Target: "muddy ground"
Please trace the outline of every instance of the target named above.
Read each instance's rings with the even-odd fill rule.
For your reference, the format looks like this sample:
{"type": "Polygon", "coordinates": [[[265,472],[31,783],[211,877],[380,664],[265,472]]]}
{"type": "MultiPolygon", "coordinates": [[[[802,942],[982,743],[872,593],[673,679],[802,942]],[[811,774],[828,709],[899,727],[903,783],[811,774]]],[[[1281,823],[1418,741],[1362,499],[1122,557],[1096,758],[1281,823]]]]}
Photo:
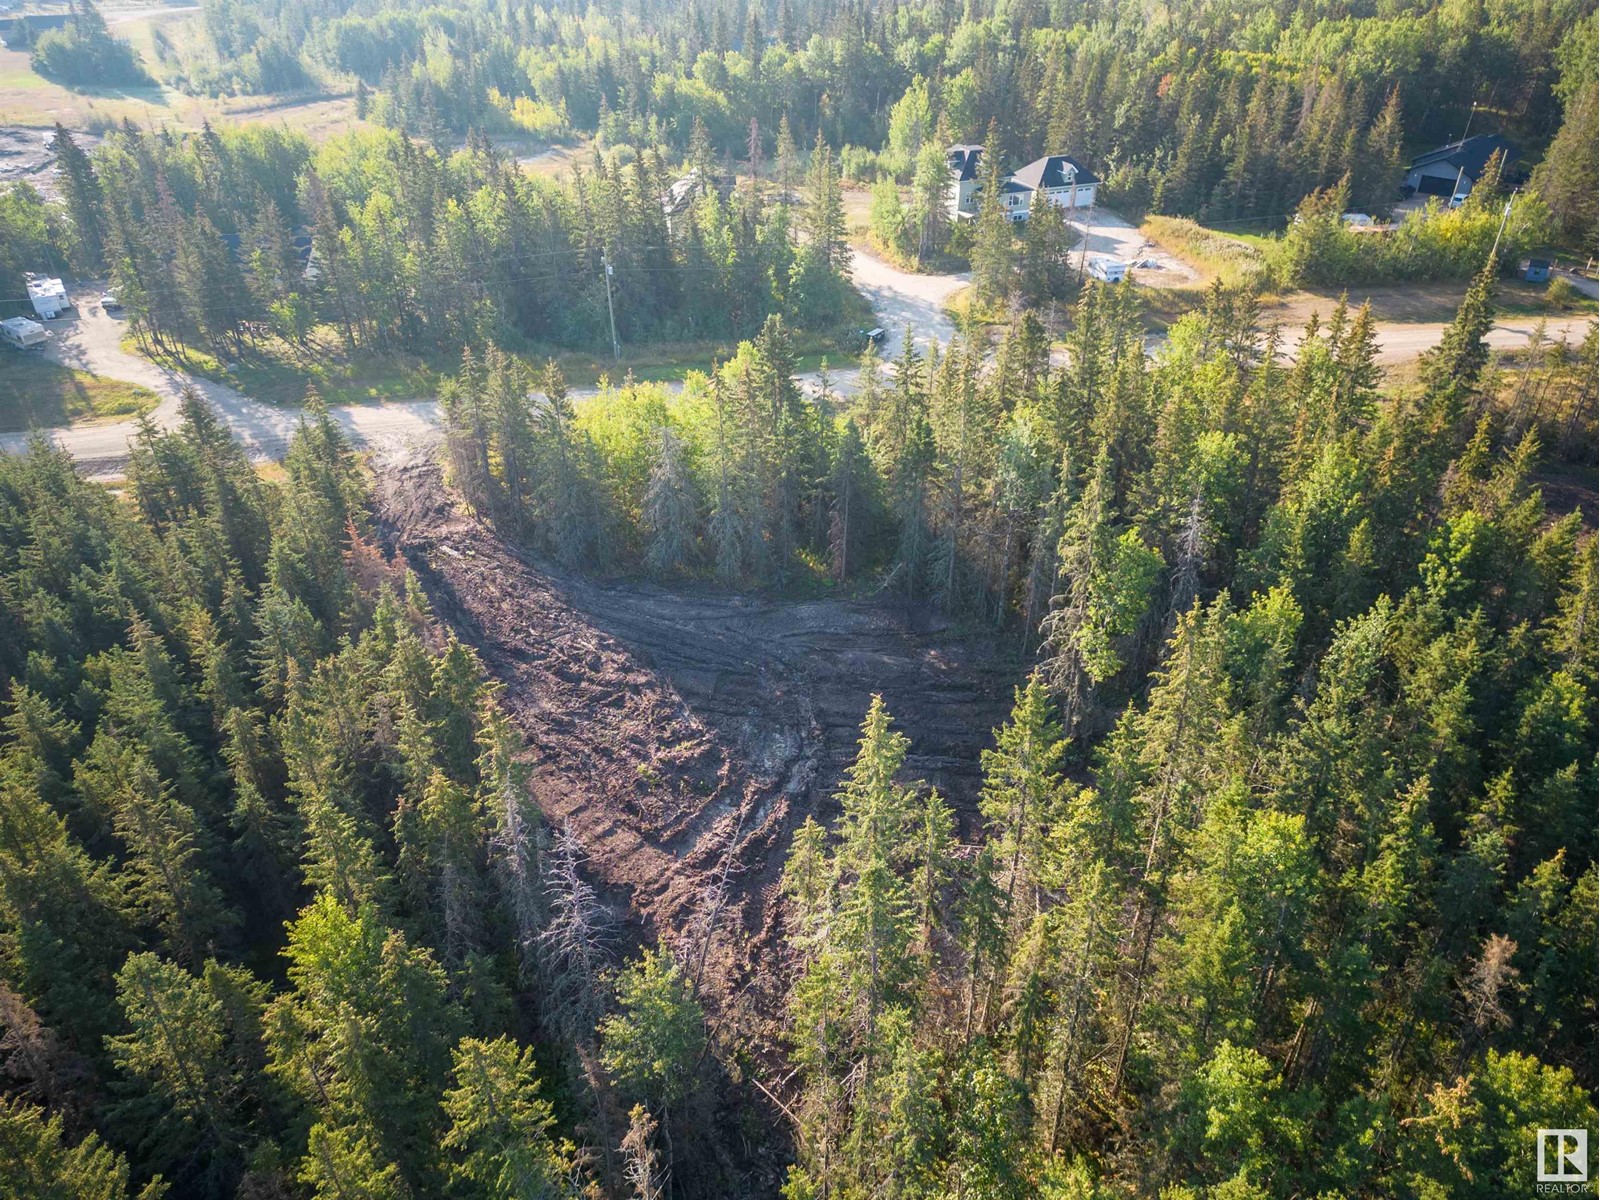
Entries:
{"type": "Polygon", "coordinates": [[[392,459],[378,470],[376,491],[384,539],[420,576],[438,615],[479,652],[488,670],[505,685],[504,703],[535,754],[534,790],[550,823],[569,823],[585,848],[596,883],[692,965],[706,953],[705,989],[724,1039],[732,1034],[753,1070],[777,1065],[776,1040],[787,978],[779,946],[778,881],[792,831],[810,813],[828,822],[837,814],[831,795],[855,752],[859,725],[873,692],[882,692],[897,725],[912,738],[908,774],[942,788],[963,815],[963,837],[972,840],[980,754],[1009,709],[1018,666],[998,644],[897,605],[839,600],[781,601],[699,589],[675,590],[640,582],[599,582],[570,575],[514,549],[453,502],[435,464],[418,455],[392,459]]]}

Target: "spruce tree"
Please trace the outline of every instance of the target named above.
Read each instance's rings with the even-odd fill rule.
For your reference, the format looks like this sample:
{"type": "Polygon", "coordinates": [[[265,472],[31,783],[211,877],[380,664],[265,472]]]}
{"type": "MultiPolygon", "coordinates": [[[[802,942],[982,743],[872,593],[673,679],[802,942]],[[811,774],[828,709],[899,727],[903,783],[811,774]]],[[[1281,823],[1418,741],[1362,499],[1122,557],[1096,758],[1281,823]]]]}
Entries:
{"type": "Polygon", "coordinates": [[[550,1134],[556,1122],[551,1103],[542,1096],[533,1052],[504,1037],[493,1040],[463,1039],[453,1051],[453,1086],[444,1093],[443,1107],[451,1123],[440,1145],[458,1159],[452,1167],[453,1176],[494,1200],[542,1200],[571,1194],[570,1165],[550,1134]]]}
{"type": "Polygon", "coordinates": [[[645,554],[646,565],[657,575],[670,575],[688,569],[695,557],[695,534],[698,524],[698,505],[693,488],[693,481],[685,463],[681,442],[669,428],[660,429],[658,450],[652,467],[641,519],[641,530],[649,540],[645,554]]]}

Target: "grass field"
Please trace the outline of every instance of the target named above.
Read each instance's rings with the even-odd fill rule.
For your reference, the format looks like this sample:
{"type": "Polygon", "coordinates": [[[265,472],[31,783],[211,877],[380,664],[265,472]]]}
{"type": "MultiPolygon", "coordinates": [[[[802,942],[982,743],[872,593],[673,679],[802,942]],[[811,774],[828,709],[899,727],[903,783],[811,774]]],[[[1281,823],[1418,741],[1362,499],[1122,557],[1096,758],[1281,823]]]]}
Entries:
{"type": "Polygon", "coordinates": [[[0,432],[16,432],[37,427],[52,427],[75,423],[136,417],[153,409],[159,401],[154,392],[138,385],[107,379],[54,364],[37,353],[0,349],[0,432]]]}
{"type": "Polygon", "coordinates": [[[1226,286],[1237,286],[1260,277],[1265,265],[1264,246],[1269,239],[1257,238],[1247,239],[1209,229],[1185,218],[1150,216],[1140,226],[1141,233],[1202,275],[1203,284],[1219,277],[1226,286]]]}
{"type": "MultiPolygon", "coordinates": [[[[232,386],[253,399],[290,409],[302,405],[309,386],[315,386],[327,405],[340,406],[431,399],[438,395],[441,379],[459,368],[460,355],[420,356],[403,352],[347,354],[335,332],[330,327],[313,336],[310,350],[270,342],[238,362],[225,363],[206,351],[190,348],[169,360],[186,371],[232,386]]],[[[707,371],[736,352],[734,343],[691,342],[625,346],[621,359],[579,351],[555,351],[553,356],[571,387],[594,387],[604,380],[617,386],[630,377],[639,382],[680,382],[689,371],[707,371]]],[[[816,371],[825,362],[832,368],[850,367],[856,355],[837,335],[794,332],[790,338],[798,372],[816,371]]],[[[520,355],[531,370],[537,370],[552,354],[528,348],[520,355]]],[[[131,335],[122,344],[131,353],[142,352],[131,335]]]]}
{"type": "MultiPolygon", "coordinates": [[[[1448,322],[1454,318],[1469,284],[1465,281],[1443,281],[1422,283],[1350,288],[1347,296],[1352,308],[1370,301],[1375,321],[1409,323],[1448,322]]],[[[1513,279],[1501,279],[1496,296],[1496,312],[1502,316],[1529,317],[1548,316],[1552,319],[1596,313],[1596,301],[1581,296],[1563,311],[1552,311],[1545,302],[1545,285],[1529,284],[1513,279]]],[[[1295,291],[1263,306],[1263,316],[1291,326],[1303,324],[1313,310],[1326,317],[1338,301],[1340,294],[1331,290],[1295,291]]]]}
{"type": "Polygon", "coordinates": [[[160,69],[150,51],[150,30],[154,23],[169,23],[193,13],[173,13],[116,24],[113,31],[131,41],[158,82],[147,87],[70,89],[34,73],[28,53],[12,49],[0,49],[0,124],[44,129],[59,121],[72,130],[100,132],[128,118],[140,126],[198,128],[203,121],[246,123],[264,121],[283,124],[316,140],[356,124],[353,94],[341,91],[272,96],[202,97],[187,95],[159,82],[160,69]]]}
{"type": "MultiPolygon", "coordinates": [[[[307,349],[271,341],[239,361],[225,363],[207,351],[189,347],[169,360],[193,374],[230,385],[253,399],[283,407],[300,407],[310,386],[315,386],[327,404],[337,406],[435,397],[441,373],[455,368],[456,358],[429,358],[400,352],[384,355],[364,353],[347,354],[335,332],[328,327],[314,334],[307,349]]],[[[125,338],[122,346],[131,353],[142,353],[132,335],[125,338]]]]}

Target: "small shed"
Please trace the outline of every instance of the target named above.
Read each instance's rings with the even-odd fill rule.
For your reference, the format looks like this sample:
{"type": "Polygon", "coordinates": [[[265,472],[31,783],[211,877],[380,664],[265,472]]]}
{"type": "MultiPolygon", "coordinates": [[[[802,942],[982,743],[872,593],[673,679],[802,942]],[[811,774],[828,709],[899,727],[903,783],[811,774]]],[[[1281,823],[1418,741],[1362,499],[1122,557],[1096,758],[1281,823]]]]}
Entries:
{"type": "Polygon", "coordinates": [[[1522,278],[1526,281],[1532,283],[1541,283],[1548,282],[1550,278],[1552,265],[1550,261],[1542,258],[1530,258],[1524,265],[1522,271],[1522,278]]]}
{"type": "Polygon", "coordinates": [[[41,276],[30,276],[27,280],[27,291],[35,313],[43,319],[53,319],[71,307],[71,303],[61,279],[41,276]]]}
{"type": "Polygon", "coordinates": [[[24,317],[15,317],[0,320],[0,337],[7,343],[19,349],[25,349],[41,344],[47,340],[48,334],[44,326],[37,322],[24,317]]]}

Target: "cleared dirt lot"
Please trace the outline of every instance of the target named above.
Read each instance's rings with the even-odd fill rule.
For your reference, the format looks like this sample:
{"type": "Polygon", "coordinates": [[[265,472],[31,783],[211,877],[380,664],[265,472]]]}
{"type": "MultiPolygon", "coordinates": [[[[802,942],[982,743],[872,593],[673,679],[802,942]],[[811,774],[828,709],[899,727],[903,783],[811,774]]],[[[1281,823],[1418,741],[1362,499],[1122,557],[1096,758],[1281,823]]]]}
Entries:
{"type": "MultiPolygon", "coordinates": [[[[55,175],[56,157],[53,150],[45,144],[46,131],[18,126],[0,127],[0,188],[16,182],[26,182],[49,199],[59,196],[59,176],[55,175]]],[[[75,133],[74,137],[85,151],[91,151],[102,141],[99,136],[88,133],[75,133]]]]}
{"type": "Polygon", "coordinates": [[[1086,211],[1068,214],[1076,238],[1072,252],[1074,256],[1081,256],[1086,229],[1089,259],[1099,256],[1130,264],[1130,279],[1151,288],[1189,287],[1199,281],[1199,274],[1113,210],[1103,207],[1096,207],[1086,211]]]}
{"type": "Polygon", "coordinates": [[[376,488],[383,539],[417,571],[439,616],[479,652],[488,670],[506,686],[503,701],[535,755],[534,791],[550,823],[569,823],[587,852],[589,867],[610,901],[644,921],[691,962],[709,945],[706,979],[722,1020],[747,1031],[756,1056],[768,1047],[786,983],[777,944],[779,877],[792,830],[808,814],[832,818],[831,794],[855,752],[859,723],[875,690],[912,739],[907,775],[926,778],[953,799],[971,839],[980,753],[1009,709],[1017,668],[993,642],[917,618],[895,605],[834,600],[784,602],[703,590],[675,590],[639,583],[602,583],[565,574],[512,548],[455,504],[428,457],[406,454],[378,467],[376,488]],[[727,876],[726,900],[718,901],[718,883],[727,876]]]}

